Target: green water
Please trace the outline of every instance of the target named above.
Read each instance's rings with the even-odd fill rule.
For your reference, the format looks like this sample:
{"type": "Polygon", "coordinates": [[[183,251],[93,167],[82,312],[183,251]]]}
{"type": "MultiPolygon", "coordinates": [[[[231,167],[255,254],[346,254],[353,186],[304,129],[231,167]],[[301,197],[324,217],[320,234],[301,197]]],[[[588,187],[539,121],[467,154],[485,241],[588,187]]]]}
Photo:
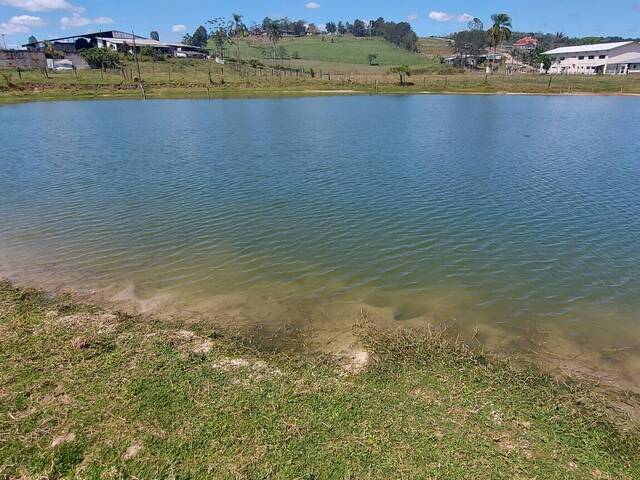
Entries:
{"type": "Polygon", "coordinates": [[[361,305],[396,324],[437,323],[481,328],[485,341],[513,349],[555,337],[559,349],[595,353],[601,361],[608,350],[624,351],[624,358],[611,360],[613,367],[636,379],[640,324],[640,100],[627,98],[573,97],[396,96],[259,100],[62,102],[1,107],[2,165],[0,172],[0,268],[6,276],[107,292],[112,298],[132,300],[148,308],[171,305],[228,322],[317,324],[329,329],[348,325],[361,305]]]}

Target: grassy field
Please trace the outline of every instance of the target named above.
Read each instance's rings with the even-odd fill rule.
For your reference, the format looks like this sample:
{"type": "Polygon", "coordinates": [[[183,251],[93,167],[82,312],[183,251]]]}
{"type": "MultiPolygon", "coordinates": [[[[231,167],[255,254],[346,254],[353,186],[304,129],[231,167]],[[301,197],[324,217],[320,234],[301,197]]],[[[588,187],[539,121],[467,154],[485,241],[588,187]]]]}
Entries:
{"type": "Polygon", "coordinates": [[[453,42],[447,39],[431,37],[421,37],[418,41],[418,52],[422,55],[430,57],[438,56],[445,57],[454,54],[453,42]]]}
{"type": "Polygon", "coordinates": [[[42,292],[0,283],[0,460],[0,478],[323,478],[457,478],[640,479],[640,438],[636,427],[621,423],[604,398],[585,387],[563,385],[536,371],[516,371],[503,362],[486,358],[435,332],[380,332],[368,324],[364,312],[355,333],[368,353],[355,356],[356,361],[275,348],[256,336],[227,333],[208,321],[186,324],[168,319],[142,318],[83,304],[67,296],[53,297],[42,292]]]}
{"type": "MultiPolygon", "coordinates": [[[[358,38],[350,36],[310,36],[308,37],[293,37],[282,38],[277,45],[278,56],[287,59],[296,59],[328,63],[345,64],[364,66],[369,65],[368,54],[377,54],[376,63],[383,66],[402,65],[428,65],[428,60],[421,56],[398,47],[380,38],[358,38]]],[[[241,43],[240,53],[244,60],[257,59],[273,59],[273,46],[268,40],[261,37],[250,37],[241,43]]],[[[235,48],[231,47],[227,55],[235,58],[236,54],[235,48]]]]}
{"type": "MultiPolygon", "coordinates": [[[[407,77],[408,85],[401,86],[397,75],[389,72],[387,67],[300,60],[278,61],[276,66],[267,61],[255,68],[245,63],[239,73],[234,64],[221,66],[210,60],[171,59],[163,62],[142,61],[140,65],[145,95],[149,98],[212,98],[232,96],[271,96],[337,93],[392,94],[430,92],[435,93],[487,93],[580,94],[640,94],[640,76],[577,76],[507,75],[502,73],[486,76],[481,73],[464,73],[449,69],[436,73],[431,64],[411,66],[411,75],[407,77]]],[[[64,99],[142,98],[143,91],[136,80],[137,74],[135,63],[129,62],[120,70],[83,70],[75,72],[50,72],[46,75],[40,70],[20,71],[6,70],[0,71],[0,103],[64,99]]]]}

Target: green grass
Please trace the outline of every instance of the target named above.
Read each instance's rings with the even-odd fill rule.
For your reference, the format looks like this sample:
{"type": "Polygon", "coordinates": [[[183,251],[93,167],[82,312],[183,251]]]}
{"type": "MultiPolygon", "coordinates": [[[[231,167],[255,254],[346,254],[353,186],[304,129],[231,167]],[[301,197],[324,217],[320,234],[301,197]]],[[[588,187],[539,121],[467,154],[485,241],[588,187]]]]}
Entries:
{"type": "Polygon", "coordinates": [[[340,360],[323,355],[262,347],[258,337],[232,335],[205,321],[188,326],[169,319],[150,319],[118,313],[110,314],[67,297],[51,297],[42,292],[0,283],[0,477],[8,478],[325,478],[521,478],[568,479],[601,478],[631,479],[640,477],[640,441],[636,430],[624,430],[613,421],[601,398],[585,388],[564,386],[537,372],[514,370],[504,363],[483,358],[436,332],[379,332],[363,321],[356,332],[373,360],[361,373],[344,373],[340,360]]]}
{"type": "MultiPolygon", "coordinates": [[[[376,61],[379,65],[387,66],[398,65],[428,65],[428,60],[421,56],[398,47],[380,38],[358,38],[350,36],[310,36],[306,37],[282,38],[277,45],[280,53],[283,48],[286,54],[285,59],[297,59],[331,63],[369,66],[368,54],[378,54],[376,61]]],[[[243,59],[273,59],[273,46],[267,39],[251,37],[242,42],[240,51],[243,59]]],[[[236,53],[235,47],[231,47],[227,55],[235,59],[236,53]]]]}
{"type": "MultiPolygon", "coordinates": [[[[280,96],[327,93],[341,91],[390,94],[427,92],[468,93],[524,93],[545,94],[590,93],[599,94],[640,94],[640,76],[564,76],[496,74],[488,77],[481,73],[462,73],[450,67],[430,63],[411,66],[410,85],[400,87],[397,75],[389,73],[388,67],[306,60],[278,60],[279,65],[271,65],[272,61],[265,60],[257,69],[245,63],[240,74],[232,63],[222,67],[209,60],[171,59],[163,62],[141,61],[140,65],[147,98],[198,98],[280,96]]],[[[125,64],[126,79],[120,70],[110,70],[102,73],[98,70],[83,70],[76,72],[49,72],[48,77],[38,70],[21,71],[5,70],[0,72],[0,103],[47,100],[119,98],[141,98],[141,91],[134,79],[137,75],[134,62],[125,64]]]]}

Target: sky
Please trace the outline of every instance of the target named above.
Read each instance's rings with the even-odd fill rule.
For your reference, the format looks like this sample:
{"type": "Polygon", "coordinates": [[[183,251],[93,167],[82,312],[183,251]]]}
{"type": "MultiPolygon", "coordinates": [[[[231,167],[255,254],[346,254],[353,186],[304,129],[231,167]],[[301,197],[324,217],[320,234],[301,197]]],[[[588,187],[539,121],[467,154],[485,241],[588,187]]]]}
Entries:
{"type": "Polygon", "coordinates": [[[527,31],[562,32],[570,36],[607,36],[640,37],[640,0],[401,0],[393,2],[385,0],[97,0],[0,0],[0,35],[8,47],[24,44],[31,34],[40,39],[81,34],[86,32],[115,29],[131,31],[147,37],[151,30],[159,31],[161,39],[169,41],[181,39],[184,33],[191,32],[209,19],[221,16],[230,17],[233,12],[243,14],[245,23],[260,22],[266,16],[273,18],[287,16],[291,19],[301,19],[321,25],[328,21],[364,19],[383,17],[387,20],[409,21],[419,36],[444,35],[464,28],[469,17],[478,17],[488,25],[491,13],[506,12],[512,16],[514,30],[527,31]]]}

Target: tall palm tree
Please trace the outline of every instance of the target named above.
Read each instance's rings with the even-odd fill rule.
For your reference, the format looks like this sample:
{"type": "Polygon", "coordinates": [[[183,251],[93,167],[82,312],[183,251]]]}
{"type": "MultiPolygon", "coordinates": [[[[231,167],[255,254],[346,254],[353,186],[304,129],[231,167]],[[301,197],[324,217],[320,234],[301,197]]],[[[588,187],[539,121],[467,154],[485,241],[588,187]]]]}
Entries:
{"type": "Polygon", "coordinates": [[[563,32],[556,32],[554,37],[553,40],[553,48],[557,48],[556,47],[565,45],[567,41],[567,37],[566,36],[563,32]]]}
{"type": "Polygon", "coordinates": [[[236,63],[237,69],[239,72],[241,68],[240,47],[240,43],[237,37],[245,37],[246,27],[242,21],[243,15],[235,13],[232,14],[233,18],[234,24],[233,36],[235,37],[236,51],[236,63]]]}
{"type": "Polygon", "coordinates": [[[494,49],[494,54],[497,54],[497,51],[502,42],[511,38],[512,34],[512,20],[509,14],[505,13],[499,13],[491,15],[492,25],[488,32],[490,43],[494,49]]]}

